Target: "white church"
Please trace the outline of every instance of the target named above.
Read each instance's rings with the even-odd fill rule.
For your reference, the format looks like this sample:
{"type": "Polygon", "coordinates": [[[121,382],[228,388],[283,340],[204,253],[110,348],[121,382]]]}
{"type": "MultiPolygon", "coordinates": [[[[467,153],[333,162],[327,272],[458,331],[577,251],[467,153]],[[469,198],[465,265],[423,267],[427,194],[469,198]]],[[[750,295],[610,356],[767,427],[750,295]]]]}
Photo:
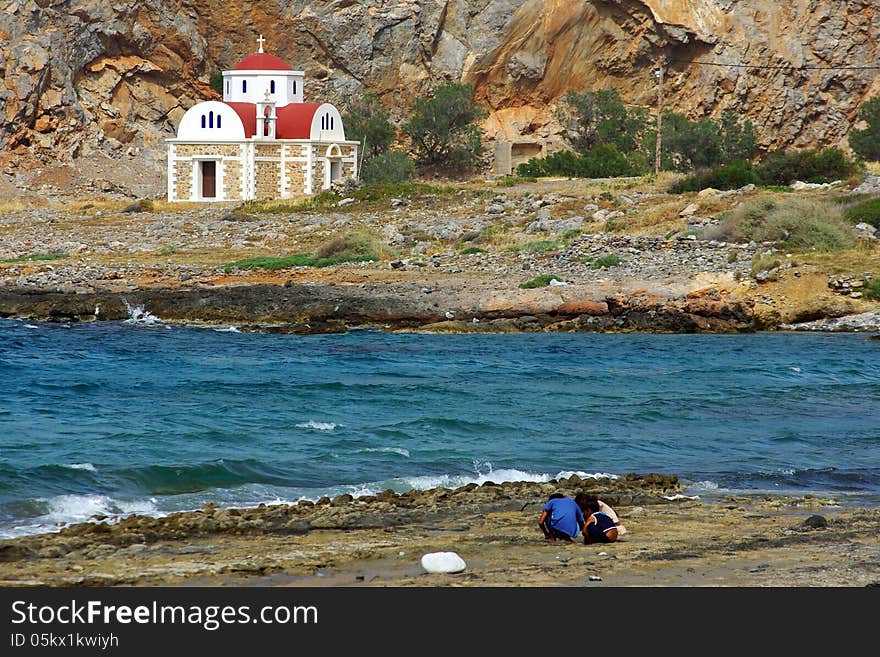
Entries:
{"type": "Polygon", "coordinates": [[[358,142],[346,140],[341,114],[331,103],[304,103],[304,71],[295,71],[282,59],[263,51],[264,38],[260,35],[258,52],[245,58],[231,70],[223,71],[223,102],[208,101],[197,104],[184,113],[174,139],[167,139],[168,201],[242,201],[256,199],[285,198],[320,192],[340,178],[357,177],[358,142]]]}

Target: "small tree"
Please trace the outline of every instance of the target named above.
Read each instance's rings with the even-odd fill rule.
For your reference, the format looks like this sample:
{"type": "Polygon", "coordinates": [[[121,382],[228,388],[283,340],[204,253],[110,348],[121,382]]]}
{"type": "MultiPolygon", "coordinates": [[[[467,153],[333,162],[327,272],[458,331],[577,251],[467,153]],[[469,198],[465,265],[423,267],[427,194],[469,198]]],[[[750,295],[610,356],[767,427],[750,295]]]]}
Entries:
{"type": "Polygon", "coordinates": [[[223,79],[222,72],[216,71],[210,75],[210,85],[211,89],[217,93],[222,96],[223,92],[223,79]]]}
{"type": "Polygon", "coordinates": [[[849,136],[849,143],[852,149],[857,155],[865,160],[876,161],[880,160],[880,97],[874,97],[865,102],[859,110],[859,117],[867,123],[867,127],[862,130],[852,130],[849,136]]]}
{"type": "Polygon", "coordinates": [[[362,180],[369,184],[392,184],[408,182],[412,181],[416,174],[415,165],[412,159],[403,152],[391,150],[365,160],[361,172],[362,180]]]}
{"type": "Polygon", "coordinates": [[[757,153],[757,140],[754,127],[751,121],[747,120],[741,125],[734,111],[723,111],[720,122],[720,143],[722,159],[721,164],[730,164],[736,162],[753,160],[757,153]]]}
{"type": "Polygon", "coordinates": [[[358,141],[365,145],[364,158],[372,158],[381,155],[387,151],[395,137],[395,130],[390,121],[390,115],[382,106],[378,98],[373,94],[366,94],[352,103],[343,117],[343,121],[346,128],[346,135],[349,139],[358,141]]]}
{"type": "Polygon", "coordinates": [[[568,92],[564,97],[565,104],[557,114],[558,119],[565,129],[572,144],[578,152],[585,153],[598,146],[612,144],[622,153],[627,154],[639,150],[641,137],[646,127],[647,111],[642,109],[626,109],[616,88],[610,88],[605,90],[582,92],[568,92]]]}
{"type": "Polygon", "coordinates": [[[684,171],[706,168],[718,165],[722,159],[721,134],[718,124],[710,119],[691,121],[682,115],[671,113],[664,113],[662,126],[663,134],[663,148],[662,161],[663,168],[684,171]]]}
{"type": "Polygon", "coordinates": [[[403,132],[410,137],[418,162],[423,165],[446,165],[469,168],[476,164],[483,151],[480,129],[476,124],[486,116],[485,111],[475,100],[473,87],[467,84],[445,83],[435,87],[430,97],[416,99],[413,104],[413,115],[403,128],[403,132]]]}

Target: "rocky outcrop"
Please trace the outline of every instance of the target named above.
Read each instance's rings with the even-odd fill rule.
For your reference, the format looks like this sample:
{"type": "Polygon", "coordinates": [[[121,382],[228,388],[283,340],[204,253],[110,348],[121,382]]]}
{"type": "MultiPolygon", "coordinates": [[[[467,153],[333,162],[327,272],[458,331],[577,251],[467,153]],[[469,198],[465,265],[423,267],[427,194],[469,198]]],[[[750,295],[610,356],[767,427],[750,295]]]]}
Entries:
{"type": "Polygon", "coordinates": [[[62,293],[55,290],[0,287],[0,316],[60,322],[137,319],[135,311],[163,321],[238,325],[244,330],[295,333],[341,332],[353,326],[375,326],[391,330],[419,330],[437,332],[492,332],[496,333],[550,331],[573,332],[736,332],[753,330],[753,321],[748,306],[712,288],[674,299],[640,292],[616,295],[599,302],[581,298],[565,300],[550,291],[520,291],[512,296],[493,293],[482,299],[450,289],[436,289],[428,296],[421,284],[340,286],[334,285],[261,285],[257,284],[193,289],[139,289],[129,292],[62,293]]]}
{"type": "Polygon", "coordinates": [[[856,120],[858,104],[880,89],[875,70],[845,68],[878,64],[875,17],[877,0],[825,3],[814,0],[769,4],[755,0],[414,0],[342,2],[175,0],[2,0],[0,19],[0,95],[6,112],[0,116],[0,169],[11,173],[43,163],[70,160],[96,152],[134,158],[140,148],[158,147],[190,105],[213,95],[208,82],[212,73],[232,66],[254,48],[259,32],[267,36],[270,49],[308,73],[307,96],[328,98],[341,104],[361,89],[375,91],[397,112],[439,79],[472,81],[491,111],[484,127],[487,138],[553,140],[559,128],[552,121],[554,104],[565,91],[616,86],[630,104],[654,106],[654,69],[664,58],[668,64],[666,106],[698,119],[729,109],[756,122],[762,147],[840,144],[856,120]],[[719,63],[725,66],[700,65],[693,61],[719,63]]]}

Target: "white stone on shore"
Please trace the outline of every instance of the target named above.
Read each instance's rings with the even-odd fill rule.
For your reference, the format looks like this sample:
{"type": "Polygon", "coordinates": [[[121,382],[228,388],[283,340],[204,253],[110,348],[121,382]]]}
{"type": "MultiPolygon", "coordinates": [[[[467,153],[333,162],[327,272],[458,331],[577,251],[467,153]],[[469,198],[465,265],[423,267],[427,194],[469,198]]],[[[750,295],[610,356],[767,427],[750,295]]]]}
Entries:
{"type": "Polygon", "coordinates": [[[455,552],[437,552],[424,554],[421,559],[421,565],[428,573],[457,573],[466,570],[466,562],[455,552]]]}

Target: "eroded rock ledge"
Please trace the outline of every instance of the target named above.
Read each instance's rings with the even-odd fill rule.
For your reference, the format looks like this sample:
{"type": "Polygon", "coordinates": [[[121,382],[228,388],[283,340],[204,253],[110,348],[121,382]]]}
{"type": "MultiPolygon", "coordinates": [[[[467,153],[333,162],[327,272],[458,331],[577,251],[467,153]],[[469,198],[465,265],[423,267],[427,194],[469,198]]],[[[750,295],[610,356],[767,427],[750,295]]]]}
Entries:
{"type": "Polygon", "coordinates": [[[421,330],[437,332],[521,332],[525,331],[594,332],[741,332],[755,330],[749,305],[713,288],[671,298],[640,291],[610,296],[597,300],[569,292],[540,291],[504,296],[463,293],[460,289],[430,288],[417,283],[390,285],[320,285],[308,284],[223,286],[195,289],[141,289],[131,292],[64,293],[55,289],[0,287],[0,317],[62,322],[78,322],[128,319],[133,307],[141,307],[163,321],[182,323],[234,324],[245,330],[296,333],[343,332],[350,327],[375,326],[388,330],[421,330]]]}

